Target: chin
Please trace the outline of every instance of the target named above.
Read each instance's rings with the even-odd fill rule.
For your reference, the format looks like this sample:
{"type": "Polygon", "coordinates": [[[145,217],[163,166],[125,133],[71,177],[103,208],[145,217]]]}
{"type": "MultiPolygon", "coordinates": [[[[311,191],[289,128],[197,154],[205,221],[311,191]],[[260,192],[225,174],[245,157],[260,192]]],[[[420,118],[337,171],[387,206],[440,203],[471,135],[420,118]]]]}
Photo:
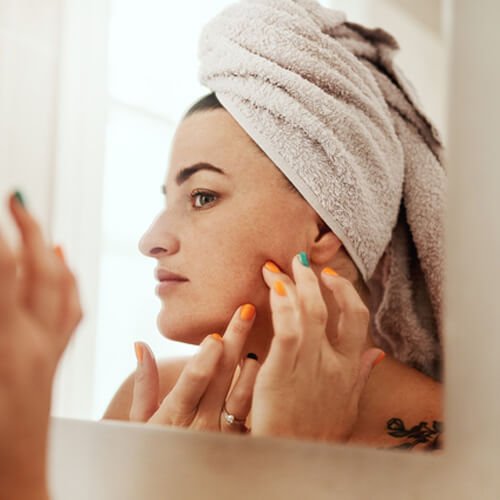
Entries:
{"type": "Polygon", "coordinates": [[[209,324],[205,323],[201,324],[192,320],[192,318],[186,320],[186,316],[182,315],[168,314],[163,310],[157,315],[157,327],[162,336],[170,340],[194,345],[198,345],[203,341],[205,337],[211,333],[217,332],[223,335],[223,331],[220,331],[216,328],[211,328],[209,324]]]}

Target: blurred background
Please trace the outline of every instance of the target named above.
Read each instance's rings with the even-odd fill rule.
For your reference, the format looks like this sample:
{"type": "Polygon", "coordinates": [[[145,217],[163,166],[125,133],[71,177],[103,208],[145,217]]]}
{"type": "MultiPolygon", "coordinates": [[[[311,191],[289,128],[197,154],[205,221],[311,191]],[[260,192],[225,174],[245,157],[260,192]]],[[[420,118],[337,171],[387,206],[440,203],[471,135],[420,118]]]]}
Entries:
{"type": "MultiPolygon", "coordinates": [[[[160,300],[154,295],[153,261],[139,254],[137,242],[164,203],[160,188],[167,169],[171,140],[180,117],[195,100],[209,92],[197,80],[197,41],[202,26],[232,0],[166,2],[162,0],[0,0],[0,225],[14,245],[16,236],[5,209],[6,196],[11,189],[20,188],[51,241],[61,244],[79,280],[85,316],[66,353],[58,373],[53,402],[53,416],[99,419],[123,379],[135,369],[134,340],[148,341],[158,358],[192,354],[197,348],[167,340],[158,333],[155,322],[160,300]]],[[[349,20],[388,30],[400,43],[401,51],[396,60],[415,87],[426,110],[446,140],[448,54],[446,44],[447,13],[443,2],[438,0],[322,0],[323,5],[346,11],[349,20]]]]}

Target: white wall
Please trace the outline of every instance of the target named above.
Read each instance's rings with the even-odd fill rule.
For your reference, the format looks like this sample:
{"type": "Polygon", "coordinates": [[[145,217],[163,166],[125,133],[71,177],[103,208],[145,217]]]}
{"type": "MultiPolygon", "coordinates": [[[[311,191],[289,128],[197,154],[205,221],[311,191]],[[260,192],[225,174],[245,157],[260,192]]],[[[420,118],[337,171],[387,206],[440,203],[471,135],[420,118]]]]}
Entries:
{"type": "Polygon", "coordinates": [[[68,348],[58,373],[54,396],[53,413],[69,416],[87,416],[92,405],[93,392],[92,388],[98,277],[101,191],[104,158],[105,116],[106,112],[107,0],[0,0],[0,194],[1,198],[0,225],[14,245],[17,237],[5,206],[6,194],[14,188],[20,189],[25,196],[29,208],[41,223],[48,242],[62,244],[68,260],[78,279],[85,317],[68,348]]]}
{"type": "MultiPolygon", "coordinates": [[[[52,180],[54,167],[59,57],[59,41],[61,10],[61,1],[0,0],[0,196],[1,200],[0,219],[2,229],[6,227],[5,195],[15,186],[21,188],[30,206],[36,211],[46,230],[49,230],[52,201],[52,180]]],[[[9,224],[9,237],[14,237],[13,227],[9,224]]]]}

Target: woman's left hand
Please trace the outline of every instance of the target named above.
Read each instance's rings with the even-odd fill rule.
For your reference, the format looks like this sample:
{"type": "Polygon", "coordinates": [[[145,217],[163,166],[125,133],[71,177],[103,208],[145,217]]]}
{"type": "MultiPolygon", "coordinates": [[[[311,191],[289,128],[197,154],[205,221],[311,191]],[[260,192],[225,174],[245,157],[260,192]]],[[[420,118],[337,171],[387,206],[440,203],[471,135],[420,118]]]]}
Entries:
{"type": "Polygon", "coordinates": [[[292,265],[294,281],[284,273],[270,271],[267,267],[263,268],[264,280],[270,288],[270,298],[274,335],[268,355],[258,373],[254,389],[252,411],[252,435],[283,436],[324,441],[345,442],[350,438],[358,416],[358,403],[373,366],[383,358],[383,351],[376,348],[365,349],[369,320],[369,311],[348,279],[322,271],[321,279],[325,286],[333,293],[339,312],[335,339],[331,343],[326,333],[328,311],[320,289],[320,283],[314,271],[295,256],[292,265]]]}

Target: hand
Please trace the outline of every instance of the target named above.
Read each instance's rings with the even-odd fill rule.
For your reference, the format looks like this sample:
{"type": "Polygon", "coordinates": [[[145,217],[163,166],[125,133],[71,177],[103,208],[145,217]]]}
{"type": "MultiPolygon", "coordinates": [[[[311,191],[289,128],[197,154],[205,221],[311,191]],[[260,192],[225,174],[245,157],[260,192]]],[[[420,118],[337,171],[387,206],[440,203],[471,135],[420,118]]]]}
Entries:
{"type": "Polygon", "coordinates": [[[27,488],[43,490],[45,483],[45,464],[46,444],[53,378],[60,358],[70,338],[82,315],[74,276],[52,247],[46,244],[36,221],[15,197],[11,196],[9,202],[10,211],[21,234],[21,244],[18,254],[14,253],[0,233],[0,455],[0,490],[10,498],[23,498],[27,488]]]}
{"type": "Polygon", "coordinates": [[[369,322],[369,312],[349,280],[322,272],[321,279],[325,286],[332,292],[339,309],[337,333],[332,345],[326,333],[328,311],[321,292],[317,276],[311,268],[302,264],[297,256],[293,258],[292,266],[294,281],[282,272],[274,273],[263,267],[264,278],[269,287],[274,335],[268,355],[259,372],[255,384],[252,414],[252,435],[286,436],[307,439],[344,442],[349,439],[358,415],[358,403],[375,361],[383,355],[383,351],[375,348],[364,350],[369,322]]]}
{"type": "Polygon", "coordinates": [[[255,359],[246,358],[240,374],[229,396],[228,394],[235,370],[242,356],[242,350],[253,323],[256,309],[251,304],[237,308],[222,338],[217,334],[207,336],[201,344],[199,352],[187,362],[174,387],[160,403],[159,398],[159,378],[157,365],[153,353],[145,343],[136,343],[138,367],[136,371],[132,404],[129,417],[131,421],[137,421],[216,431],[244,433],[248,430],[244,425],[229,425],[221,415],[225,404],[229,413],[242,420],[246,419],[251,407],[253,387],[259,364],[255,359]],[[245,319],[239,317],[243,309],[245,319]]]}

